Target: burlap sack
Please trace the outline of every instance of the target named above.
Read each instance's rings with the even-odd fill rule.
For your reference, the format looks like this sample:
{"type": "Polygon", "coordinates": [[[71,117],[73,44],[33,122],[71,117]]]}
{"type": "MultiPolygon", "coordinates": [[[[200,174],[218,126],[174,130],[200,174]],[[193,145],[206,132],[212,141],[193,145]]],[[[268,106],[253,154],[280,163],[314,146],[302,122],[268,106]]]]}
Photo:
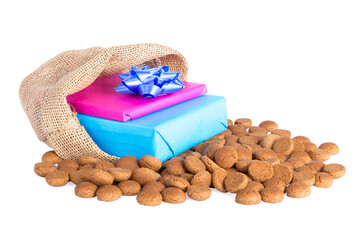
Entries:
{"type": "Polygon", "coordinates": [[[117,72],[128,72],[133,65],[139,67],[147,65],[150,67],[169,66],[171,71],[182,73],[180,79],[186,82],[187,70],[187,63],[182,54],[171,48],[157,44],[138,44],[107,48],[95,47],[83,50],[73,50],[64,52],[51,59],[44,64],[24,79],[20,87],[20,99],[24,110],[30,121],[32,126],[36,133],[39,140],[44,142],[54,150],[62,159],[76,159],[82,155],[88,155],[97,157],[103,160],[114,161],[119,158],[110,155],[104,152],[97,146],[77,119],[76,115],[68,104],[66,98],[67,96],[83,89],[92,83],[96,78],[113,74],[117,72]]]}

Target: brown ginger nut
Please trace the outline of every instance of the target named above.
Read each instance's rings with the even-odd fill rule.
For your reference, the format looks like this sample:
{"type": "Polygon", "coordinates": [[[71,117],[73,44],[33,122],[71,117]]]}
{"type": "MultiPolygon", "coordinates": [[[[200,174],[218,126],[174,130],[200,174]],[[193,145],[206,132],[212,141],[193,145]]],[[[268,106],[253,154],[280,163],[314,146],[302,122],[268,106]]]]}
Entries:
{"type": "Polygon", "coordinates": [[[163,199],[161,193],[158,191],[153,190],[149,189],[143,189],[138,195],[137,193],[136,199],[139,204],[147,206],[157,206],[161,204],[163,199]]]}
{"type": "Polygon", "coordinates": [[[180,177],[185,179],[190,182],[193,178],[194,176],[194,174],[188,173],[184,173],[180,175],[180,177]]]}
{"type": "Polygon", "coordinates": [[[34,171],[38,176],[45,177],[48,173],[53,172],[54,172],[58,169],[57,168],[53,163],[47,162],[39,162],[41,163],[36,163],[34,166],[34,171]]]}
{"type": "Polygon", "coordinates": [[[194,152],[193,150],[189,149],[183,152],[183,153],[187,155],[189,155],[194,152]]]}
{"type": "Polygon", "coordinates": [[[275,134],[280,136],[281,137],[286,137],[290,138],[291,136],[291,132],[289,130],[281,129],[276,129],[269,131],[272,133],[270,134],[275,134]]]}
{"type": "Polygon", "coordinates": [[[141,187],[139,183],[133,180],[125,180],[127,181],[120,182],[117,186],[121,191],[123,196],[132,196],[136,195],[141,191],[141,187]]]}
{"type": "Polygon", "coordinates": [[[259,142],[263,141],[266,136],[267,136],[267,134],[260,132],[256,132],[254,133],[249,133],[249,136],[253,136],[257,138],[259,142]]]}
{"type": "Polygon", "coordinates": [[[324,163],[320,161],[312,161],[309,163],[305,165],[308,166],[314,169],[318,172],[322,171],[324,166],[325,166],[325,163],[324,163]]]}
{"type": "Polygon", "coordinates": [[[231,119],[227,119],[227,126],[229,126],[233,125],[233,121],[231,119]]]}
{"type": "Polygon", "coordinates": [[[270,120],[266,120],[262,122],[258,125],[261,127],[266,129],[267,131],[271,131],[275,129],[278,129],[278,124],[275,122],[270,120]]]}
{"type": "Polygon", "coordinates": [[[171,161],[170,160],[176,159],[182,161],[185,159],[183,157],[179,157],[175,156],[176,157],[173,157],[163,162],[162,163],[162,171],[167,168],[167,164],[171,161]]]}
{"type": "Polygon", "coordinates": [[[227,143],[223,146],[230,146],[234,148],[241,147],[243,146],[239,143],[227,143]]]}
{"type": "Polygon", "coordinates": [[[141,167],[145,167],[151,169],[155,171],[159,171],[162,166],[162,162],[157,158],[149,155],[143,155],[140,159],[139,163],[141,167]]]}
{"type": "Polygon", "coordinates": [[[335,143],[329,142],[324,142],[326,143],[322,143],[319,147],[319,149],[321,149],[327,151],[330,155],[334,155],[339,153],[339,148],[335,143]]]}
{"type": "Polygon", "coordinates": [[[81,168],[79,169],[92,169],[96,167],[92,164],[87,164],[79,167],[81,168]]]}
{"type": "MultiPolygon", "coordinates": [[[[224,139],[224,137],[232,134],[231,130],[227,129],[226,130],[208,139],[208,140],[217,139],[224,139]]],[[[195,151],[195,147],[191,148],[195,151]]]]}
{"type": "Polygon", "coordinates": [[[122,157],[118,160],[116,161],[115,166],[119,168],[127,169],[133,172],[139,168],[139,162],[137,158],[133,156],[127,155],[122,157]]]}
{"type": "Polygon", "coordinates": [[[46,181],[49,185],[54,187],[58,187],[66,185],[69,181],[69,174],[65,173],[66,172],[62,172],[56,171],[58,172],[49,172],[45,177],[46,181]]]}
{"type": "Polygon", "coordinates": [[[101,169],[103,170],[107,170],[111,168],[115,168],[115,166],[112,162],[104,161],[99,161],[101,162],[96,163],[95,168],[101,169]]]}
{"type": "Polygon", "coordinates": [[[309,153],[311,150],[317,149],[317,145],[311,142],[303,142],[304,148],[305,146],[305,151],[309,153]]]}
{"type": "Polygon", "coordinates": [[[264,128],[259,126],[251,126],[250,128],[249,126],[248,132],[251,133],[258,133],[267,134],[268,131],[264,128]]]}
{"type": "Polygon", "coordinates": [[[235,120],[235,124],[238,124],[244,126],[246,128],[247,128],[251,127],[252,123],[252,120],[248,118],[239,118],[235,120]]]}
{"type": "Polygon", "coordinates": [[[76,185],[74,191],[75,191],[75,195],[82,198],[92,198],[96,196],[96,192],[98,188],[96,185],[90,182],[80,182],[80,183],[76,185]]]}
{"type": "Polygon", "coordinates": [[[311,193],[311,191],[310,186],[302,182],[294,182],[290,184],[289,184],[287,188],[286,189],[286,193],[288,197],[295,198],[301,198],[309,196],[311,193]]]}
{"type": "Polygon", "coordinates": [[[248,181],[248,183],[245,189],[253,190],[259,192],[263,189],[264,189],[264,188],[263,184],[257,181],[248,181]]]}
{"type": "Polygon", "coordinates": [[[224,169],[230,174],[238,172],[236,168],[232,167],[233,168],[230,168],[224,169]]]}
{"type": "MultiPolygon", "coordinates": [[[[205,143],[209,144],[216,143],[222,145],[220,146],[224,146],[226,142],[226,140],[224,139],[208,139],[210,140],[206,140],[205,143]]],[[[204,155],[205,148],[202,153],[204,155]]]]}
{"type": "Polygon", "coordinates": [[[99,186],[105,185],[109,185],[113,183],[114,177],[108,172],[104,170],[100,169],[97,169],[95,168],[90,170],[90,178],[91,182],[99,186]]]}
{"type": "Polygon", "coordinates": [[[161,171],[161,175],[162,177],[167,175],[171,175],[168,170],[169,169],[165,169],[161,171]]]}
{"type": "Polygon", "coordinates": [[[262,141],[260,142],[260,146],[264,147],[262,148],[267,148],[271,149],[275,141],[280,138],[280,136],[275,134],[268,134],[270,135],[266,135],[262,141]]]}
{"type": "Polygon", "coordinates": [[[280,161],[281,163],[285,162],[287,158],[286,157],[285,155],[278,153],[277,152],[277,157],[280,161]]]}
{"type": "Polygon", "coordinates": [[[280,137],[279,139],[274,142],[272,149],[276,152],[284,155],[288,155],[291,154],[294,148],[293,140],[291,138],[287,137],[280,137]]]}
{"type": "Polygon", "coordinates": [[[303,151],[294,151],[287,157],[291,158],[295,157],[299,158],[303,158],[304,159],[306,164],[310,163],[311,162],[311,158],[309,154],[307,152],[303,151]]]}
{"type": "Polygon", "coordinates": [[[160,192],[166,188],[164,184],[160,182],[156,181],[152,181],[154,182],[150,182],[146,183],[143,187],[142,190],[151,190],[155,191],[160,192]]]}
{"type": "Polygon", "coordinates": [[[193,152],[189,155],[196,157],[200,159],[202,158],[202,154],[201,154],[198,152],[195,151],[193,152]]]}
{"type": "Polygon", "coordinates": [[[222,138],[226,137],[227,136],[232,135],[232,131],[229,129],[227,129],[217,135],[215,136],[222,136],[222,138]]]}
{"type": "Polygon", "coordinates": [[[265,187],[260,193],[262,201],[269,203],[278,203],[282,201],[283,201],[284,197],[284,193],[281,189],[277,187],[272,186],[270,187],[265,187]]]}
{"type": "Polygon", "coordinates": [[[157,181],[165,185],[165,181],[172,176],[175,176],[173,175],[167,175],[160,177],[157,181]]]}
{"type": "Polygon", "coordinates": [[[239,145],[241,146],[238,146],[232,147],[237,151],[238,155],[238,159],[239,161],[244,160],[251,160],[252,158],[252,152],[249,148],[239,145]]]}
{"type": "Polygon", "coordinates": [[[213,185],[218,191],[223,192],[227,192],[226,187],[225,189],[224,182],[225,178],[229,175],[227,171],[225,169],[221,168],[212,173],[212,183],[213,185]]]}
{"type": "Polygon", "coordinates": [[[231,143],[237,143],[240,137],[236,135],[231,135],[226,137],[225,136],[225,140],[224,138],[226,144],[231,143]]]}
{"type": "MultiPolygon", "coordinates": [[[[193,150],[189,149],[185,151],[178,155],[177,156],[177,157],[181,157],[184,158],[188,156],[189,155],[194,152],[193,150]]],[[[148,155],[146,156],[151,156],[149,155],[148,155]]],[[[152,155],[151,157],[153,157],[152,155]]]]}
{"type": "Polygon", "coordinates": [[[184,158],[188,156],[188,154],[184,153],[182,153],[177,155],[174,157],[184,158]]]}
{"type": "Polygon", "coordinates": [[[194,149],[195,151],[201,153],[199,154],[203,154],[203,153],[205,149],[210,143],[208,142],[205,142],[201,143],[195,146],[194,149]]]}
{"type": "MultiPolygon", "coordinates": [[[[244,131],[246,128],[242,125],[238,124],[234,124],[228,127],[228,128],[232,133],[235,132],[240,131],[244,131]]],[[[225,137],[226,139],[226,136],[225,137]]]]}
{"type": "Polygon", "coordinates": [[[244,130],[245,131],[238,131],[231,133],[234,135],[239,137],[239,138],[243,136],[247,136],[250,134],[248,132],[244,130]]]}
{"type": "Polygon", "coordinates": [[[218,165],[212,160],[206,156],[203,156],[201,159],[205,166],[206,166],[206,170],[210,172],[211,173],[215,172],[216,170],[220,168],[220,166],[218,165]]]}
{"type": "Polygon", "coordinates": [[[235,167],[236,165],[236,168],[239,172],[246,173],[248,172],[248,169],[250,165],[253,161],[254,160],[240,160],[236,163],[235,167]]]}
{"type": "Polygon", "coordinates": [[[57,169],[57,170],[61,172],[65,172],[65,173],[69,174],[74,171],[77,171],[77,169],[73,167],[66,166],[62,166],[57,169]]]}
{"type": "Polygon", "coordinates": [[[104,201],[109,202],[114,201],[118,199],[122,196],[122,194],[121,190],[117,187],[113,185],[104,185],[100,187],[99,187],[97,191],[96,190],[97,199],[100,201],[104,201]]]}
{"type": "Polygon", "coordinates": [[[79,170],[71,172],[69,175],[70,177],[70,181],[74,183],[75,184],[77,184],[81,182],[90,182],[91,180],[91,170],[93,169],[87,168],[80,168],[79,170]]]}
{"type": "Polygon", "coordinates": [[[298,167],[305,166],[306,163],[304,159],[303,158],[293,157],[291,158],[289,158],[285,161],[289,163],[293,166],[293,169],[300,168],[298,167]]]}
{"type": "Polygon", "coordinates": [[[272,187],[270,186],[276,187],[282,190],[282,191],[286,191],[285,190],[287,184],[283,181],[277,178],[272,178],[268,180],[266,180],[266,181],[262,183],[265,188],[268,187],[272,187]]]}
{"type": "Polygon", "coordinates": [[[189,156],[185,158],[184,165],[187,171],[191,173],[196,174],[196,173],[201,171],[206,170],[206,167],[202,161],[198,158],[193,156],[189,156]]]}
{"type": "Polygon", "coordinates": [[[248,169],[248,173],[252,180],[263,182],[273,177],[273,166],[270,164],[266,162],[262,161],[253,161],[250,165],[248,169]]]}
{"type": "Polygon", "coordinates": [[[328,160],[329,160],[331,155],[325,150],[317,148],[318,149],[313,149],[309,151],[309,156],[310,154],[311,159],[320,161],[324,162],[328,160]]]}
{"type": "Polygon", "coordinates": [[[292,139],[293,141],[294,147],[293,151],[304,151],[305,149],[305,147],[303,143],[297,139],[292,139]]]}
{"type": "Polygon", "coordinates": [[[230,174],[225,178],[224,183],[225,188],[228,192],[235,193],[240,190],[245,189],[246,185],[247,187],[248,179],[245,174],[239,172],[235,172],[230,174]]]}
{"type": "Polygon", "coordinates": [[[203,153],[203,155],[208,157],[213,160],[215,159],[215,155],[216,151],[222,147],[223,145],[216,143],[212,143],[208,145],[205,149],[203,153]]]}
{"type": "Polygon", "coordinates": [[[315,168],[308,165],[303,166],[299,167],[293,170],[296,172],[306,172],[314,175],[315,173],[316,175],[317,171],[315,168]]]}
{"type": "Polygon", "coordinates": [[[253,150],[252,149],[250,146],[251,145],[241,144],[242,147],[247,148],[250,152],[251,150],[251,154],[253,150]]]}
{"type": "Polygon", "coordinates": [[[172,175],[178,176],[186,172],[184,165],[184,161],[178,158],[171,158],[167,163],[166,167],[169,173],[172,175]]]}
{"type": "Polygon", "coordinates": [[[78,159],[78,163],[82,166],[86,165],[91,164],[95,165],[97,163],[101,161],[101,160],[95,157],[89,156],[80,156],[78,159]]]}
{"type": "Polygon", "coordinates": [[[106,170],[114,177],[114,181],[119,182],[124,181],[130,179],[132,172],[131,171],[127,169],[117,168],[110,168],[106,170]]]}
{"type": "Polygon", "coordinates": [[[170,176],[164,179],[164,185],[167,187],[176,187],[184,191],[186,191],[187,187],[191,184],[185,179],[180,177],[174,176],[170,176]]]}
{"type": "Polygon", "coordinates": [[[233,148],[228,146],[224,146],[218,150],[217,151],[215,155],[215,161],[220,167],[225,168],[230,168],[234,166],[234,165],[238,160],[238,156],[237,151],[233,148]]]}
{"type": "Polygon", "coordinates": [[[247,174],[245,174],[248,179],[248,183],[250,181],[255,181],[247,174]]]}
{"type": "Polygon", "coordinates": [[[292,164],[285,161],[285,162],[280,163],[283,165],[286,165],[289,169],[294,170],[293,165],[292,164]]]}
{"type": "Polygon", "coordinates": [[[63,160],[54,152],[56,151],[49,151],[45,153],[42,156],[42,162],[52,163],[53,164],[57,164],[61,162],[63,160]]]}
{"type": "Polygon", "coordinates": [[[211,174],[207,171],[201,171],[197,173],[196,173],[192,179],[191,178],[190,184],[192,185],[196,185],[200,186],[209,187],[211,184],[211,174]]]}
{"type": "Polygon", "coordinates": [[[68,159],[61,161],[58,165],[57,167],[58,169],[62,167],[71,167],[76,169],[77,170],[78,170],[80,166],[76,160],[68,159]]]}
{"type": "Polygon", "coordinates": [[[242,204],[245,205],[255,205],[260,203],[261,201],[261,196],[259,192],[257,191],[246,188],[245,189],[238,191],[235,198],[236,203],[242,204]]]}
{"type": "Polygon", "coordinates": [[[167,187],[169,188],[165,188],[161,193],[163,201],[169,203],[176,204],[184,202],[186,200],[186,196],[183,190],[180,189],[175,187],[167,187]]]}
{"type": "Polygon", "coordinates": [[[270,149],[266,148],[262,148],[260,149],[255,152],[254,153],[254,157],[257,159],[261,160],[265,160],[277,158],[277,153],[270,149]]]}
{"type": "Polygon", "coordinates": [[[343,177],[345,175],[346,171],[345,167],[343,165],[335,163],[331,163],[333,164],[328,164],[323,167],[323,172],[327,173],[333,177],[335,179],[337,179],[343,177]]]}
{"type": "Polygon", "coordinates": [[[273,167],[273,178],[277,178],[281,180],[287,184],[291,182],[293,176],[293,172],[292,169],[284,164],[279,164],[274,166],[273,167]]]}
{"type": "Polygon", "coordinates": [[[211,197],[212,191],[208,188],[210,187],[195,185],[190,185],[187,190],[187,193],[188,197],[194,200],[199,201],[203,201],[211,197]]]}
{"type": "Polygon", "coordinates": [[[324,172],[320,172],[316,174],[315,175],[315,181],[314,186],[322,188],[328,188],[332,186],[333,182],[333,177],[329,174],[324,172]]]}
{"type": "Polygon", "coordinates": [[[302,136],[297,136],[292,139],[296,139],[302,142],[302,143],[306,142],[310,142],[310,139],[308,137],[302,136]]]}
{"type": "Polygon", "coordinates": [[[274,159],[270,159],[264,160],[269,163],[273,166],[281,163],[281,161],[277,158],[272,158],[274,159]]]}
{"type": "Polygon", "coordinates": [[[307,172],[294,172],[292,182],[301,182],[309,186],[310,186],[314,185],[315,181],[315,175],[311,173],[307,172]]]}
{"type": "Polygon", "coordinates": [[[141,167],[134,171],[132,175],[132,179],[139,183],[142,186],[146,184],[148,182],[156,181],[158,178],[158,176],[156,172],[155,171],[148,168],[141,167]]]}
{"type": "Polygon", "coordinates": [[[252,154],[255,154],[253,153],[259,150],[263,148],[261,146],[257,144],[252,144],[254,145],[249,145],[250,149],[251,147],[252,154]]]}
{"type": "Polygon", "coordinates": [[[259,139],[255,136],[251,136],[250,135],[246,136],[243,136],[239,138],[238,142],[241,144],[248,145],[252,145],[257,144],[259,143],[259,139]]]}

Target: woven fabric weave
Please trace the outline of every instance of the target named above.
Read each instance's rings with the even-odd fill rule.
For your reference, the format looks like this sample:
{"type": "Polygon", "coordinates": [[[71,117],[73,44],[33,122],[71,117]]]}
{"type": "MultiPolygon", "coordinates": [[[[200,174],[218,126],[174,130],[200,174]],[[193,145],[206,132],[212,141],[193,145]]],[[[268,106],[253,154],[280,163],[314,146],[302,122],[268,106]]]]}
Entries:
{"type": "Polygon", "coordinates": [[[146,65],[152,68],[162,66],[170,66],[170,71],[182,73],[179,78],[186,82],[187,72],[187,62],[183,55],[177,51],[169,47],[157,44],[137,44],[135,45],[130,45],[106,48],[97,47],[81,50],[72,50],[61,53],[45,63],[23,80],[19,90],[21,103],[26,114],[39,140],[45,143],[52,148],[62,159],[76,159],[83,155],[93,156],[108,161],[115,161],[119,157],[112,156],[102,151],[91,138],[79,122],[76,116],[67,102],[66,97],[85,88],[91,84],[96,78],[111,75],[118,72],[129,72],[132,66],[141,67],[146,65]]]}

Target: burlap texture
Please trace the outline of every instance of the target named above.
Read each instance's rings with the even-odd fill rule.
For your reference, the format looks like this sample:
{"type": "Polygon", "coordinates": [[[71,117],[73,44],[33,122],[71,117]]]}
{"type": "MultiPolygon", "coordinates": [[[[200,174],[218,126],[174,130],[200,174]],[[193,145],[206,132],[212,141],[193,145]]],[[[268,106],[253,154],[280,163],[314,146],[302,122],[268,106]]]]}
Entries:
{"type": "Polygon", "coordinates": [[[180,79],[186,82],[187,72],[187,64],[186,60],[181,53],[171,48],[157,44],[137,44],[109,48],[95,47],[82,50],[72,50],[61,53],[45,63],[24,79],[20,87],[20,99],[24,110],[29,120],[39,139],[55,150],[55,151],[62,159],[76,159],[82,155],[88,155],[97,157],[103,160],[114,161],[119,158],[110,155],[102,151],[94,142],[80,123],[66,100],[67,96],[83,89],[91,84],[96,78],[113,74],[117,72],[128,72],[133,65],[139,67],[147,65],[150,67],[169,66],[171,71],[182,73],[180,79]]]}

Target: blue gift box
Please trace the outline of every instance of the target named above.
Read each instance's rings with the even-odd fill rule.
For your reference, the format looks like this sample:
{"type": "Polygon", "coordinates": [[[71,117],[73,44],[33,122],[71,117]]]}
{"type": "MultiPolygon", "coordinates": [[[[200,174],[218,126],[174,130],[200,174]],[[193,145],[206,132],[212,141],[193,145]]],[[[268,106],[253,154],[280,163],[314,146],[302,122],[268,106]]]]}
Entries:
{"type": "Polygon", "coordinates": [[[225,98],[219,96],[205,95],[173,106],[127,122],[121,122],[80,114],[76,114],[79,120],[96,144],[105,152],[111,155],[121,157],[127,155],[131,155],[139,158],[144,155],[152,155],[164,161],[181,153],[227,129],[227,115],[225,98]]]}

